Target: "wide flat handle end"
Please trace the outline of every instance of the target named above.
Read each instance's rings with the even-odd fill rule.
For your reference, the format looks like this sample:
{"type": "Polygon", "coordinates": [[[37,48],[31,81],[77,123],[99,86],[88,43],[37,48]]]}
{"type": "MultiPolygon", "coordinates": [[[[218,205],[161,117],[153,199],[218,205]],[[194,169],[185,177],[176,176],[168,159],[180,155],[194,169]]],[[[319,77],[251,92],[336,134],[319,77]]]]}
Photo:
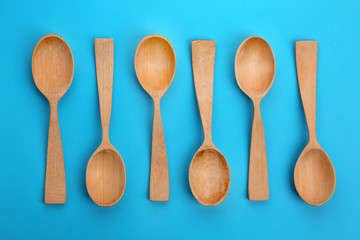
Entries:
{"type": "Polygon", "coordinates": [[[296,48],[299,47],[316,47],[317,49],[318,42],[316,41],[296,41],[296,48]]]}
{"type": "Polygon", "coordinates": [[[308,127],[310,140],[316,142],[316,86],[317,64],[318,45],[317,41],[297,41],[296,44],[296,64],[299,88],[308,127]]]}
{"type": "Polygon", "coordinates": [[[113,80],[114,58],[114,43],[113,39],[97,38],[95,40],[95,53],[96,69],[98,89],[100,108],[101,121],[103,130],[103,139],[107,141],[109,138],[109,129],[111,114],[112,98],[113,80]]]}
{"type": "Polygon", "coordinates": [[[110,38],[95,38],[95,48],[100,47],[106,47],[106,46],[111,48],[112,47],[114,46],[114,40],[110,38]]]}
{"type": "Polygon", "coordinates": [[[198,105],[200,113],[204,134],[204,142],[208,145],[212,145],[211,134],[211,120],[212,116],[213,96],[213,84],[214,72],[215,56],[216,42],[208,40],[196,40],[191,43],[193,73],[194,83],[198,105]]]}
{"type": "Polygon", "coordinates": [[[216,41],[210,40],[195,40],[191,42],[191,46],[194,47],[202,47],[215,48],[216,44],[216,41]]]}

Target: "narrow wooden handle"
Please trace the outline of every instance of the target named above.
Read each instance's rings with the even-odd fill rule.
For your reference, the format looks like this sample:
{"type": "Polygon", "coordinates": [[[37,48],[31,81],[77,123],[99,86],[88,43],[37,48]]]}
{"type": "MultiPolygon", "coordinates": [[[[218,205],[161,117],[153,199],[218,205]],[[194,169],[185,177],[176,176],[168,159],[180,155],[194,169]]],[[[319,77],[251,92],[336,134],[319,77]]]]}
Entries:
{"type": "Polygon", "coordinates": [[[50,119],[48,140],[47,157],[46,171],[45,188],[45,204],[61,204],[66,202],[66,186],[65,175],[64,160],[61,139],[58,119],[57,110],[57,103],[50,103],[50,119]]]}
{"type": "Polygon", "coordinates": [[[154,115],[153,126],[152,143],[151,160],[150,183],[150,187],[149,192],[150,196],[150,200],[155,201],[169,201],[169,178],[167,157],[165,141],[163,128],[160,111],[160,100],[154,99],[154,115]]]}
{"type": "Polygon", "coordinates": [[[204,134],[204,144],[208,145],[212,145],[211,132],[212,116],[213,94],[213,77],[214,73],[215,51],[216,45],[215,41],[201,40],[196,41],[192,41],[192,58],[193,72],[194,82],[198,105],[202,122],[204,134]]]}
{"type": "Polygon", "coordinates": [[[252,128],[251,139],[250,151],[249,170],[248,188],[249,200],[269,200],[269,190],[268,177],[267,160],[266,149],[264,129],[260,109],[260,101],[255,101],[254,103],[252,128]]]}
{"type": "Polygon", "coordinates": [[[114,53],[114,44],[113,39],[95,39],[95,51],[96,65],[97,79],[98,89],[100,108],[101,119],[103,132],[103,140],[109,140],[109,128],[111,113],[112,99],[113,77],[114,53]]]}
{"type": "Polygon", "coordinates": [[[316,41],[297,41],[296,44],[296,62],[299,88],[304,110],[308,128],[310,141],[315,143],[317,142],[316,137],[316,83],[317,61],[317,54],[318,46],[316,41]]]}

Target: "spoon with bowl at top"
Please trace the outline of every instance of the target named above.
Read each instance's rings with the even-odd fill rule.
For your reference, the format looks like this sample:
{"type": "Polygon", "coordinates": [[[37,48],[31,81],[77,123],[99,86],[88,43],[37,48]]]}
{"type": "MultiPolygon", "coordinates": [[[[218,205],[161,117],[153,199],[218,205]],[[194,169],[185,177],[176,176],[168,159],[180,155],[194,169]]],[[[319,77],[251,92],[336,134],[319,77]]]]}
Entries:
{"type": "Polygon", "coordinates": [[[102,130],[103,135],[101,144],[91,157],[88,163],[86,173],[86,182],[87,190],[92,200],[97,204],[104,207],[111,206],[118,202],[123,195],[126,183],[126,175],[125,166],[122,157],[109,141],[109,127],[111,114],[113,79],[114,51],[114,44],[113,39],[95,39],[95,48],[96,68],[98,89],[102,130]]]}
{"type": "Polygon", "coordinates": [[[265,135],[260,109],[260,102],[269,90],[273,82],[275,74],[275,59],[271,48],[265,40],[259,37],[254,36],[246,39],[238,48],[235,60],[235,71],[237,82],[242,91],[253,101],[253,117],[251,138],[249,164],[248,183],[248,194],[249,200],[269,200],[269,191],[265,135]]]}
{"type": "Polygon", "coordinates": [[[150,179],[149,196],[152,201],[169,201],[169,178],[167,157],[165,141],[163,128],[160,111],[160,100],[172,82],[175,73],[176,63],[176,59],[174,50],[168,39],[160,35],[150,35],[142,39],[137,48],[135,58],[135,69],[137,77],[141,85],[144,89],[152,98],[154,102],[154,114],[152,139],[151,162],[150,179]]]}
{"type": "Polygon", "coordinates": [[[213,95],[213,80],[215,56],[215,41],[201,40],[193,41],[191,45],[192,49],[192,59],[194,83],[199,110],[204,133],[204,141],[202,145],[195,154],[190,165],[189,172],[189,181],[191,190],[195,198],[202,204],[208,206],[212,206],[217,205],[223,201],[227,195],[230,185],[230,170],[227,161],[221,152],[213,144],[211,135],[213,95]]]}
{"type": "Polygon", "coordinates": [[[304,201],[312,205],[318,206],[323,204],[329,200],[334,192],[336,183],[336,177],[333,165],[329,157],[326,153],[320,146],[317,140],[316,133],[316,82],[317,60],[317,54],[318,46],[316,41],[298,41],[296,44],[296,62],[299,88],[309,133],[309,141],[299,157],[294,170],[294,181],[297,192],[304,201]]]}
{"type": "Polygon", "coordinates": [[[50,120],[48,138],[45,189],[45,204],[61,204],[66,202],[66,187],[64,161],[59,125],[57,110],[57,104],[60,99],[65,93],[71,84],[73,78],[74,68],[74,62],[71,50],[67,43],[59,36],[54,34],[50,34],[43,37],[37,44],[34,50],[32,58],[32,71],[35,84],[40,91],[48,100],[50,104],[50,120]]]}

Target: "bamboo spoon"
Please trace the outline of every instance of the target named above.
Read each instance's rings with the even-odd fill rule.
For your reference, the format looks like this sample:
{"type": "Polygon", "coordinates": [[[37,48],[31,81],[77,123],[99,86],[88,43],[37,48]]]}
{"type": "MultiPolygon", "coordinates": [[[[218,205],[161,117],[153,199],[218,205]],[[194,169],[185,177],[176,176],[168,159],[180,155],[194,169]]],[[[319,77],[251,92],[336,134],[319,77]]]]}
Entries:
{"type": "Polygon", "coordinates": [[[109,138],[109,128],[111,113],[112,98],[113,76],[114,52],[114,46],[113,39],[95,39],[95,49],[96,67],[101,119],[103,136],[101,144],[89,160],[86,173],[86,182],[87,190],[92,200],[97,204],[101,206],[112,206],[120,200],[124,192],[126,183],[126,175],[124,163],[122,158],[115,148],[111,145],[109,138]]]}
{"type": "Polygon", "coordinates": [[[191,191],[196,199],[202,204],[208,206],[216,205],[222,202],[225,198],[228,192],[230,185],[230,170],[227,161],[221,152],[213,144],[211,136],[211,127],[213,92],[213,79],[215,55],[215,41],[198,40],[192,42],[192,58],[194,82],[199,109],[204,133],[204,141],[202,145],[195,154],[190,165],[189,172],[189,179],[191,191]]]}
{"type": "Polygon", "coordinates": [[[335,170],[329,157],[326,153],[320,146],[317,140],[316,133],[316,80],[317,58],[317,41],[298,41],[296,44],[296,62],[299,88],[304,109],[309,135],[309,142],[300,155],[295,167],[294,178],[295,186],[300,197],[309,204],[317,206],[325,203],[330,199],[335,189],[336,181],[335,170]]]}
{"type": "Polygon", "coordinates": [[[57,104],[60,99],[65,93],[71,84],[74,71],[74,65],[73,56],[70,48],[66,42],[59,36],[54,34],[50,34],[43,37],[37,44],[34,50],[32,58],[32,69],[34,81],[37,87],[40,91],[48,100],[50,104],[50,119],[48,141],[45,186],[45,204],[61,204],[66,202],[66,187],[64,161],[57,111],[57,104]]]}
{"type": "Polygon", "coordinates": [[[252,99],[253,103],[253,118],[251,138],[248,183],[248,192],[249,200],[269,200],[269,190],[267,164],[266,148],[264,131],[260,108],[260,102],[269,90],[273,82],[275,74],[275,59],[271,48],[265,40],[259,37],[249,37],[238,48],[235,61],[235,71],[237,82],[242,91],[252,99]]]}

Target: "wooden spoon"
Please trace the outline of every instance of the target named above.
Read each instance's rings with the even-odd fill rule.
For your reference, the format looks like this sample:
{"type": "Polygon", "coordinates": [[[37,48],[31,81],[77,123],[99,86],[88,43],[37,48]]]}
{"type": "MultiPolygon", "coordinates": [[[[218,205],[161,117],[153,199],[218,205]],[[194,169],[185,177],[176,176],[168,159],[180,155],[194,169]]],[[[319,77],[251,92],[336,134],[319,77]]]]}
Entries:
{"type": "Polygon", "coordinates": [[[222,202],[227,195],[230,185],[230,170],[227,161],[221,152],[213,144],[211,136],[211,127],[213,92],[213,79],[215,55],[215,41],[198,40],[192,42],[192,59],[194,82],[199,109],[204,133],[204,141],[202,145],[195,154],[190,165],[189,172],[189,179],[191,191],[196,199],[202,204],[208,206],[216,205],[222,202]]]}
{"type": "Polygon", "coordinates": [[[167,157],[165,141],[163,128],[160,111],[160,100],[172,82],[175,73],[176,63],[176,58],[174,50],[168,39],[160,35],[150,35],[142,39],[137,48],[135,58],[135,68],[136,74],[141,85],[148,94],[153,98],[154,104],[154,113],[153,126],[152,141],[151,162],[149,196],[152,201],[169,201],[169,178],[167,157]]]}
{"type": "Polygon", "coordinates": [[[122,158],[115,148],[111,145],[109,138],[109,128],[111,113],[112,98],[113,76],[114,52],[114,46],[113,39],[95,39],[95,52],[97,79],[99,98],[101,119],[103,136],[101,144],[89,160],[86,173],[86,182],[87,190],[92,200],[97,204],[101,206],[112,206],[120,200],[124,193],[126,182],[126,177],[125,166],[122,158]]]}
{"type": "Polygon", "coordinates": [[[265,40],[259,37],[249,37],[238,48],[235,61],[235,71],[237,82],[242,91],[252,99],[253,103],[253,118],[251,138],[249,166],[248,187],[248,192],[249,200],[269,200],[269,190],[267,164],[266,148],[264,131],[260,108],[260,103],[262,99],[266,94],[270,88],[273,82],[275,74],[275,59],[271,48],[265,40]]]}
{"type": "Polygon", "coordinates": [[[48,100],[50,104],[50,119],[48,141],[45,186],[45,204],[61,204],[66,202],[66,187],[64,161],[57,111],[57,104],[60,99],[65,93],[71,84],[73,78],[74,66],[73,56],[70,48],[66,42],[59,36],[54,34],[50,34],[43,37],[37,44],[34,50],[32,58],[32,71],[34,80],[37,87],[40,91],[48,100]]]}
{"type": "Polygon", "coordinates": [[[329,157],[326,153],[320,146],[317,140],[316,133],[316,80],[317,58],[317,41],[298,41],[296,44],[296,62],[299,88],[305,114],[309,135],[309,142],[300,155],[295,167],[294,176],[294,180],[297,191],[303,200],[312,205],[318,206],[323,204],[330,199],[335,189],[336,181],[335,170],[329,157]]]}

